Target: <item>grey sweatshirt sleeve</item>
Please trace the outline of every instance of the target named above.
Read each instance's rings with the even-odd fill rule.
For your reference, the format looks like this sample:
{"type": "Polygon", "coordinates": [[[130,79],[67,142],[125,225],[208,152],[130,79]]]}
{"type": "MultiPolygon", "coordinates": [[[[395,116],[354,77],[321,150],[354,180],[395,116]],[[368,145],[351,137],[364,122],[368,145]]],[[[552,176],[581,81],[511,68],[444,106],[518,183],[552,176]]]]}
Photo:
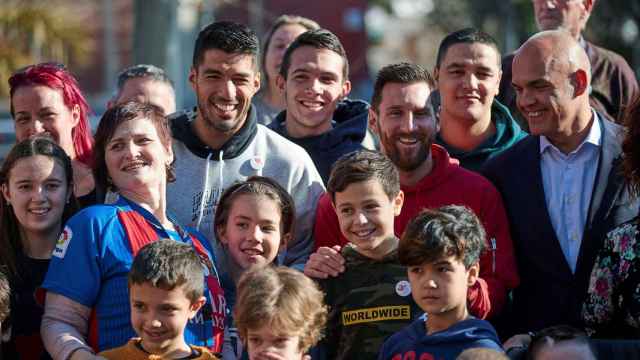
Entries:
{"type": "Polygon", "coordinates": [[[288,244],[287,250],[283,260],[282,265],[289,266],[302,271],[306,262],[314,248],[313,232],[316,208],[320,197],[325,191],[322,180],[311,159],[306,153],[298,154],[302,158],[303,167],[298,170],[297,176],[292,177],[290,187],[290,193],[294,200],[296,208],[295,239],[288,244]]]}

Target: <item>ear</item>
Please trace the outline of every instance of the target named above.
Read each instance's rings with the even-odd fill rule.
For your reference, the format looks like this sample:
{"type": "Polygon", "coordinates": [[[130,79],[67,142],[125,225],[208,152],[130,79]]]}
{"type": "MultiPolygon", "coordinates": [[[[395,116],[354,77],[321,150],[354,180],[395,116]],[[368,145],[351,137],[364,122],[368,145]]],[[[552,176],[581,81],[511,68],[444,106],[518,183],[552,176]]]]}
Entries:
{"type": "Polygon", "coordinates": [[[342,86],[342,98],[347,97],[351,90],[352,86],[350,81],[349,80],[345,80],[342,86]]]}
{"type": "Polygon", "coordinates": [[[228,241],[226,237],[226,228],[225,224],[215,228],[216,235],[221,244],[227,245],[228,243],[228,241]]]}
{"type": "Polygon", "coordinates": [[[78,104],[74,104],[73,108],[71,109],[72,121],[72,128],[76,126],[80,121],[80,117],[81,113],[80,107],[78,104]]]}
{"type": "Polygon", "coordinates": [[[470,287],[474,285],[477,281],[479,276],[479,267],[480,267],[479,263],[476,263],[472,265],[467,269],[467,285],[470,287]]]}
{"type": "Polygon", "coordinates": [[[574,88],[574,96],[580,96],[584,94],[588,88],[588,76],[585,70],[579,69],[573,73],[572,78],[572,84],[574,88]]]}
{"type": "Polygon", "coordinates": [[[174,156],[173,151],[171,146],[167,147],[169,148],[165,148],[167,152],[168,164],[168,165],[174,162],[174,156]]]}
{"type": "Polygon", "coordinates": [[[275,82],[276,82],[276,86],[283,92],[285,91],[286,81],[282,75],[280,74],[279,73],[276,77],[275,82]]]}
{"type": "Polygon", "coordinates": [[[394,212],[394,216],[399,216],[401,212],[402,206],[404,202],[404,194],[402,190],[400,190],[398,194],[394,199],[393,202],[394,212]]]}
{"type": "Polygon", "coordinates": [[[433,77],[437,86],[437,84],[439,80],[439,67],[435,66],[434,65],[433,73],[433,77]]]}
{"type": "Polygon", "coordinates": [[[10,201],[11,200],[9,191],[8,186],[5,182],[1,186],[2,194],[6,202],[9,203],[10,201]]]}
{"type": "Polygon", "coordinates": [[[499,70],[497,76],[497,80],[496,78],[497,83],[495,95],[496,96],[498,95],[500,91],[500,87],[501,79],[503,73],[502,70],[499,70]]]}
{"type": "Polygon", "coordinates": [[[377,125],[377,115],[373,108],[374,107],[370,107],[368,111],[368,125],[372,132],[379,136],[380,136],[377,125]]]}
{"type": "Polygon", "coordinates": [[[197,87],[197,82],[196,84],[197,76],[197,69],[191,66],[188,78],[188,80],[193,90],[196,91],[197,87]]]}
{"type": "Polygon", "coordinates": [[[257,71],[254,77],[254,84],[255,92],[256,94],[259,90],[261,86],[261,72],[259,71],[257,71]]]}
{"type": "Polygon", "coordinates": [[[287,244],[290,243],[290,242],[293,237],[294,236],[290,233],[286,233],[288,234],[285,234],[281,237],[280,246],[278,250],[278,252],[282,252],[283,250],[287,248],[287,244]]]}
{"type": "Polygon", "coordinates": [[[206,303],[206,297],[202,296],[190,304],[190,309],[189,319],[192,319],[197,313],[206,303]]]}

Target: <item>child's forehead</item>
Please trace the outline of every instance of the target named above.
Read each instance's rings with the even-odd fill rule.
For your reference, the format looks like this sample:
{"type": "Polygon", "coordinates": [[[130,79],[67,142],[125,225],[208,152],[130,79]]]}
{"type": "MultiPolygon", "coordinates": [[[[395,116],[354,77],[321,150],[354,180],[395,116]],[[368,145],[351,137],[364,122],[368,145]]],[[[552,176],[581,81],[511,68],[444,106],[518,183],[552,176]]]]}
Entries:
{"type": "Polygon", "coordinates": [[[388,202],[392,201],[386,193],[382,184],[377,178],[372,178],[364,181],[354,182],[347,185],[343,191],[337,191],[335,194],[336,204],[348,201],[350,202],[356,200],[360,201],[368,199],[374,199],[382,201],[382,198],[388,202]]]}
{"type": "Polygon", "coordinates": [[[159,284],[154,284],[150,281],[146,281],[139,283],[129,283],[129,289],[130,295],[135,295],[152,297],[156,297],[156,300],[160,299],[177,298],[188,298],[186,284],[181,284],[173,286],[174,287],[163,286],[159,284]]]}

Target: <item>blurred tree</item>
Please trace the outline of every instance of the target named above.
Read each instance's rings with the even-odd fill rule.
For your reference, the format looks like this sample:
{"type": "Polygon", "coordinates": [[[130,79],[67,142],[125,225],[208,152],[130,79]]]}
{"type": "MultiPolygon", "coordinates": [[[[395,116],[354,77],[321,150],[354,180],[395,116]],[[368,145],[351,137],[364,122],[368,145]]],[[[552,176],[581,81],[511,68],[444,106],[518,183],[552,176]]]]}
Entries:
{"type": "Polygon", "coordinates": [[[71,11],[74,5],[68,2],[64,3],[50,0],[1,0],[0,5],[0,97],[8,97],[8,88],[7,79],[14,70],[20,67],[37,62],[54,60],[67,64],[72,60],[74,64],[82,65],[87,62],[92,43],[90,37],[77,12],[71,11]]]}

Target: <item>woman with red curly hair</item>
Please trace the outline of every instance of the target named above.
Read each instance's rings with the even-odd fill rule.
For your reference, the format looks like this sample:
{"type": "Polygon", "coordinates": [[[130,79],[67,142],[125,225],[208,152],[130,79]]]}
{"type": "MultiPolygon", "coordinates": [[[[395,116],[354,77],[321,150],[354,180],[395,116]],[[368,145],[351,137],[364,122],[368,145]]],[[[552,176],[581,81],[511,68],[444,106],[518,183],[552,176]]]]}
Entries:
{"type": "MultiPolygon", "coordinates": [[[[601,338],[640,338],[640,216],[620,225],[609,232],[606,236],[597,257],[591,274],[587,298],[583,307],[583,316],[587,332],[591,335],[601,338]]],[[[629,190],[633,196],[640,196],[640,96],[638,96],[627,109],[625,119],[626,131],[622,146],[622,170],[625,176],[629,190]]]]}
{"type": "Polygon", "coordinates": [[[95,202],[95,186],[92,172],[93,152],[93,139],[88,118],[90,111],[89,105],[81,93],[77,80],[60,64],[50,63],[41,63],[26,67],[14,73],[8,80],[10,87],[10,101],[11,113],[14,120],[15,131],[17,142],[38,134],[48,135],[62,148],[72,160],[74,193],[82,205],[89,205],[95,202]]]}

